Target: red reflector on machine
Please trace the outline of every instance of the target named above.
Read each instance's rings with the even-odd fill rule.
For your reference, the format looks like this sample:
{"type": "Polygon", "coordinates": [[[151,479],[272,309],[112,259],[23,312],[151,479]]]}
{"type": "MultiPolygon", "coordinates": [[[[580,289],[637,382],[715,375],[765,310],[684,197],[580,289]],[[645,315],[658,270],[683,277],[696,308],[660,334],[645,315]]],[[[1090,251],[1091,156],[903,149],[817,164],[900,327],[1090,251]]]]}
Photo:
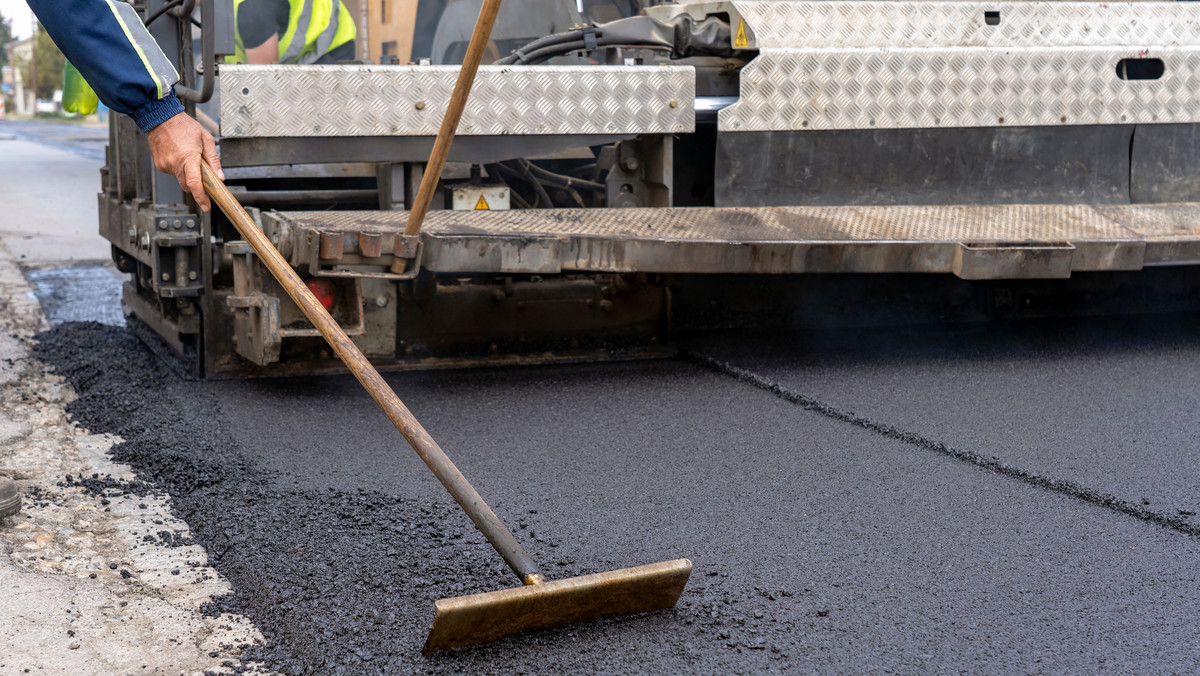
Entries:
{"type": "Polygon", "coordinates": [[[306,283],[307,288],[311,291],[324,308],[327,310],[331,309],[334,303],[334,291],[332,282],[325,279],[313,279],[306,283]]]}

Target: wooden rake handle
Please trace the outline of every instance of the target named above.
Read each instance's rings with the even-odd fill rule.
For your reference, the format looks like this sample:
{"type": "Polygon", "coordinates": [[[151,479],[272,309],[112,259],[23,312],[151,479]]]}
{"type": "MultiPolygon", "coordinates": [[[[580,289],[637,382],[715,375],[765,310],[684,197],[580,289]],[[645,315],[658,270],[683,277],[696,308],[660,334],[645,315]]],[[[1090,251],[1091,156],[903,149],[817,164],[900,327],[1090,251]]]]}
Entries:
{"type": "Polygon", "coordinates": [[[483,500],[463,475],[418,421],[277,250],[207,163],[201,161],[202,178],[205,189],[253,249],[260,260],[300,308],[391,421],[525,585],[542,580],[537,567],[515,538],[483,500]]]}
{"type": "Polygon", "coordinates": [[[463,112],[479,65],[486,47],[501,4],[501,0],[485,0],[478,18],[445,115],[443,119],[413,205],[408,205],[410,212],[404,235],[411,236],[419,234],[425,216],[432,199],[459,122],[463,112]]]}

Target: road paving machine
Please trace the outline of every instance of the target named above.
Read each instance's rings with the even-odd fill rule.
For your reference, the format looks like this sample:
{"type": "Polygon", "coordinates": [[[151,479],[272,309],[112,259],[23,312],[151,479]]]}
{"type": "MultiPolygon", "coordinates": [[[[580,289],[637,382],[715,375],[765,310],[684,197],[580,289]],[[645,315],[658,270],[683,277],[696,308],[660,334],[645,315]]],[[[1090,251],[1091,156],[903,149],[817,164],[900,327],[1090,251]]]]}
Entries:
{"type": "MultiPolygon", "coordinates": [[[[1148,268],[1200,264],[1200,4],[1182,2],[781,1],[751,0],[649,4],[620,0],[505,0],[422,232],[406,236],[405,223],[450,95],[480,0],[397,2],[408,26],[370,61],[322,65],[231,65],[222,61],[235,50],[233,11],[229,0],[149,0],[135,3],[184,79],[176,91],[217,137],[228,186],[264,233],[363,353],[380,369],[637,357],[665,353],[679,327],[729,326],[769,316],[798,322],[847,305],[827,279],[855,279],[869,298],[895,290],[895,275],[921,273],[952,290],[936,307],[972,313],[1018,315],[1083,297],[1139,303],[1122,270],[1178,287],[1180,303],[1195,302],[1188,275],[1156,276],[1148,268]]],[[[318,333],[221,213],[201,214],[170,177],[154,171],[144,136],[123,116],[113,116],[99,202],[100,228],[127,280],[123,298],[136,323],[207,378],[314,373],[341,367],[318,333]]]]}

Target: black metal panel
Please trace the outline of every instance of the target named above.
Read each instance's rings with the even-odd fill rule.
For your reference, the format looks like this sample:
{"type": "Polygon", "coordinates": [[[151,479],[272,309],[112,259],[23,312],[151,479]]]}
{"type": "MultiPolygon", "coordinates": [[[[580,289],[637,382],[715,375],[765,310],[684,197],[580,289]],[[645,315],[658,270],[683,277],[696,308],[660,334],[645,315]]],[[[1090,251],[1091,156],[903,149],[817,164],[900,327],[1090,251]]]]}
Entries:
{"type": "Polygon", "coordinates": [[[1168,203],[1200,200],[1200,125],[1191,124],[1137,125],[1133,140],[1131,160],[1130,198],[1133,203],[1168,203]]]}
{"type": "MultiPolygon", "coordinates": [[[[228,167],[355,162],[424,162],[428,160],[434,141],[433,137],[304,137],[225,138],[220,141],[222,165],[228,167]]],[[[522,157],[536,157],[568,149],[607,144],[634,137],[630,135],[549,135],[545,136],[462,136],[455,138],[447,160],[477,163],[492,163],[522,157]]]]}
{"type": "Polygon", "coordinates": [[[1043,127],[771,132],[729,132],[719,134],[716,153],[716,206],[1000,204],[1127,204],[1132,125],[1043,127]]]}

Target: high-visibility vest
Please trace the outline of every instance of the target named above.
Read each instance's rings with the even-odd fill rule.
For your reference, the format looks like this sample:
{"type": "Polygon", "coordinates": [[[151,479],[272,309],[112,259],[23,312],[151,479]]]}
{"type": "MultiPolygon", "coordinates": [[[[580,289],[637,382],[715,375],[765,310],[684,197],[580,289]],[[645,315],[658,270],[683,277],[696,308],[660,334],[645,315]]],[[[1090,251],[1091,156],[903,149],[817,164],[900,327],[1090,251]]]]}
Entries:
{"type": "MultiPolygon", "coordinates": [[[[356,29],[354,20],[348,9],[338,0],[289,0],[289,20],[286,32],[279,36],[279,47],[278,62],[288,64],[311,64],[338,47],[356,38],[356,29]]],[[[246,63],[245,50],[239,33],[236,37],[236,54],[226,61],[232,63],[246,63]]],[[[238,8],[244,0],[234,0],[235,26],[238,8]]]]}

